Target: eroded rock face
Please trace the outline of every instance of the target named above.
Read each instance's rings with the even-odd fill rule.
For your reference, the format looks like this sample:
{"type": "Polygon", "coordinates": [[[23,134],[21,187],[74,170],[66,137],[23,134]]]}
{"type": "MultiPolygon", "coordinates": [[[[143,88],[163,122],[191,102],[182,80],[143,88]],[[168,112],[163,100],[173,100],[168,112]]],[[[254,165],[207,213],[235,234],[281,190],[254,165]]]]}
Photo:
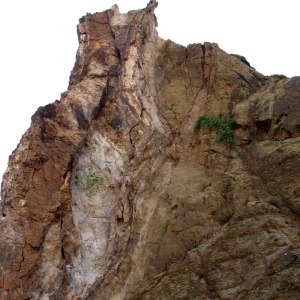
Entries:
{"type": "Polygon", "coordinates": [[[151,0],[146,9],[120,14],[116,6],[104,12],[82,17],[78,26],[79,46],[76,63],[71,75],[68,91],[63,94],[61,100],[39,109],[32,118],[32,124],[11,157],[8,168],[3,178],[0,226],[0,299],[300,299],[300,249],[299,245],[300,181],[300,77],[289,78],[265,77],[236,57],[228,55],[215,44],[195,44],[184,47],[157,37],[154,10],[157,3],[151,0]],[[199,115],[231,116],[235,119],[236,148],[215,141],[215,130],[204,129],[194,132],[193,127],[199,115]]]}

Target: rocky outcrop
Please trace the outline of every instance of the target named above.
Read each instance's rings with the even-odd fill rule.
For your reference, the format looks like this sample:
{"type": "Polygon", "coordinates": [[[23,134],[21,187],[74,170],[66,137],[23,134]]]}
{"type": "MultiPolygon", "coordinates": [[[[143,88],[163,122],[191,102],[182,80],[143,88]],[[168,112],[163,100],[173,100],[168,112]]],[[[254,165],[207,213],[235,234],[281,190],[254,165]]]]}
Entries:
{"type": "Polygon", "coordinates": [[[151,1],[145,9],[120,14],[116,5],[104,12],[82,17],[78,26],[79,47],[75,66],[71,74],[69,87],[59,101],[38,109],[32,118],[32,124],[11,157],[2,184],[2,193],[0,227],[0,299],[300,299],[300,248],[299,243],[300,185],[300,78],[265,77],[235,56],[228,55],[213,43],[195,44],[184,47],[157,37],[155,12],[156,1],[151,1]],[[215,129],[192,130],[199,115],[211,115],[235,118],[236,147],[231,148],[215,140],[215,129]]]}

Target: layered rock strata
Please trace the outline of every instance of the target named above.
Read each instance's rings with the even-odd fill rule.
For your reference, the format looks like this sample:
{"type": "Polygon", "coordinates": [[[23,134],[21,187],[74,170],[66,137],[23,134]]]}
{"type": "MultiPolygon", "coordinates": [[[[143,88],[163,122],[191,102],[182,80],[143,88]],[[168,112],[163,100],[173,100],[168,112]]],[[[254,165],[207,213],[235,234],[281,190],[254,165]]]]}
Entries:
{"type": "Polygon", "coordinates": [[[299,225],[300,205],[300,77],[285,78],[281,76],[265,77],[240,59],[224,52],[215,44],[208,43],[183,46],[158,38],[154,11],[157,1],[151,1],[145,9],[120,14],[116,5],[104,12],[82,17],[78,26],[79,47],[75,66],[71,74],[69,87],[60,100],[38,109],[32,118],[32,124],[11,156],[2,184],[0,228],[0,299],[250,299],[300,299],[300,229],[299,225]],[[215,129],[192,130],[199,115],[210,115],[234,118],[236,146],[232,148],[215,140],[215,129]]]}

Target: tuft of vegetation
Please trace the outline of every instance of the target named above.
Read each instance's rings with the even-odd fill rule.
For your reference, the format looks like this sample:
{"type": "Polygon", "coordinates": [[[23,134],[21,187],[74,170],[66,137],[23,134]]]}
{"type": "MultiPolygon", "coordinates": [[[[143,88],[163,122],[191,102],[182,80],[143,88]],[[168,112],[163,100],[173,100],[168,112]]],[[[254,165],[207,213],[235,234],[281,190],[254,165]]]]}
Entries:
{"type": "Polygon", "coordinates": [[[273,74],[268,77],[274,78],[283,79],[289,78],[285,75],[281,74],[273,74]]]}
{"type": "Polygon", "coordinates": [[[234,119],[230,118],[224,118],[213,116],[208,116],[204,115],[199,117],[195,125],[194,126],[194,130],[198,130],[202,127],[206,127],[210,128],[215,127],[217,128],[216,137],[217,142],[221,142],[223,141],[231,147],[235,147],[234,134],[234,126],[235,122],[234,119]]]}
{"type": "Polygon", "coordinates": [[[280,208],[281,202],[282,201],[278,198],[274,197],[270,199],[266,202],[269,204],[274,206],[278,208],[280,208]]]}
{"type": "Polygon", "coordinates": [[[75,181],[75,183],[79,189],[81,189],[87,196],[91,196],[97,189],[99,186],[103,186],[105,183],[105,181],[103,177],[97,173],[87,174],[86,170],[82,170],[84,171],[80,172],[75,181]]]}
{"type": "Polygon", "coordinates": [[[251,67],[250,63],[249,63],[245,57],[237,54],[229,54],[232,56],[237,58],[242,62],[246,64],[247,66],[251,67]]]}

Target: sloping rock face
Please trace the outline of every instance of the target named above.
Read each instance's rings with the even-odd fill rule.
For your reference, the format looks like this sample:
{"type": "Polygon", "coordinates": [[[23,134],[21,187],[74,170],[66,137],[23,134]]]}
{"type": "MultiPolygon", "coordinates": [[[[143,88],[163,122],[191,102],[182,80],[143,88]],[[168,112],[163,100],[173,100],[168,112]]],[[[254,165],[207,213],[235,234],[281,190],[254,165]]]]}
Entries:
{"type": "Polygon", "coordinates": [[[68,91],[62,94],[61,100],[41,108],[33,116],[31,126],[12,155],[2,183],[2,192],[0,226],[0,299],[250,299],[300,299],[300,229],[299,225],[300,205],[300,78],[265,77],[236,57],[227,54],[215,44],[195,44],[184,47],[158,37],[154,12],[157,2],[151,1],[145,9],[120,14],[116,5],[110,10],[81,18],[78,26],[79,46],[76,63],[71,75],[68,91]],[[199,115],[231,117],[236,120],[235,131],[236,146],[232,148],[215,140],[215,129],[192,130],[199,115]]]}

